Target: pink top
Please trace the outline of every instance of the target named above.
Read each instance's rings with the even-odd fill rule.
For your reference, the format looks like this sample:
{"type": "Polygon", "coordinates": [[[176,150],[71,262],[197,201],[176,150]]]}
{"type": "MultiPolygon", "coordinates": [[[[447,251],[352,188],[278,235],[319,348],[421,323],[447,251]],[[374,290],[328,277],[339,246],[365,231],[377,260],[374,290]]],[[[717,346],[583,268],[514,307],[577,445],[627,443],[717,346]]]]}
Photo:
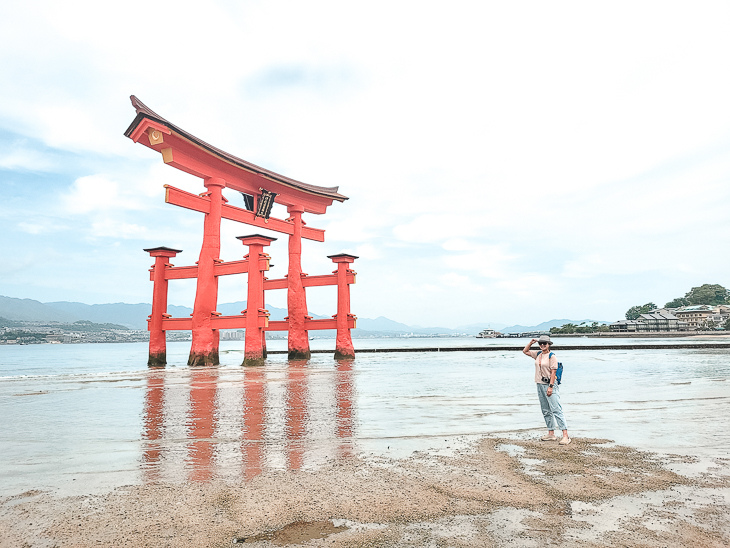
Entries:
{"type": "Polygon", "coordinates": [[[530,356],[535,359],[535,382],[539,384],[549,384],[542,381],[542,377],[550,378],[551,374],[551,370],[557,370],[558,366],[557,356],[553,353],[552,357],[549,357],[550,352],[544,353],[543,351],[538,358],[538,351],[530,350],[530,356]]]}

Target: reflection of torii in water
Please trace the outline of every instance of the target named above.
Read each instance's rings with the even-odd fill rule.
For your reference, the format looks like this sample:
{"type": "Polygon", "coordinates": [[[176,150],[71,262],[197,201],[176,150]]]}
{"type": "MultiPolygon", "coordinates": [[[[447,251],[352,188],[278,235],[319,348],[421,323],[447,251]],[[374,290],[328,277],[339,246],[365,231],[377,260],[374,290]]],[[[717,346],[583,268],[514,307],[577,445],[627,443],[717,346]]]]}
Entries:
{"type": "Polygon", "coordinates": [[[149,371],[145,393],[142,426],[142,470],[146,482],[153,483],[164,481],[184,462],[183,475],[191,481],[209,481],[222,474],[239,474],[248,480],[261,474],[270,462],[284,462],[287,470],[301,469],[308,457],[316,461],[323,450],[336,458],[347,458],[354,454],[356,436],[355,379],[351,360],[338,360],[329,377],[295,362],[287,369],[284,392],[267,390],[271,378],[266,368],[254,367],[244,369],[240,378],[220,380],[221,370],[217,368],[192,368],[186,382],[171,379],[164,370],[149,371]],[[284,451],[284,459],[266,458],[280,450],[284,451]],[[186,425],[185,433],[181,436],[178,427],[186,425]],[[222,413],[224,407],[229,414],[222,413]]]}
{"type": "Polygon", "coordinates": [[[334,201],[343,201],[348,198],[338,193],[338,187],[322,187],[305,184],[247,162],[212,146],[167,121],[132,96],[132,103],[138,114],[124,135],[160,153],[165,163],[202,179],[207,192],[197,195],[166,185],[166,202],[205,214],[203,241],[197,266],[175,267],[167,262],[181,250],[163,247],[145,249],[156,259],[150,274],[154,283],[152,311],[149,321],[150,340],[149,365],[164,365],[166,361],[166,330],[191,330],[193,338],[188,363],[192,365],[218,364],[219,329],[246,329],[244,363],[258,363],[266,356],[265,331],[288,330],[289,358],[306,360],[310,356],[308,330],[337,329],[335,357],[354,357],[350,331],[355,325],[355,316],[350,313],[349,285],[355,282],[355,273],[348,267],[357,257],[345,254],[329,256],[338,266],[333,275],[307,276],[301,269],[301,238],[324,242],[324,231],[307,226],[302,219],[302,213],[323,214],[334,201]],[[288,273],[284,279],[267,279],[264,274],[269,268],[269,255],[263,251],[275,238],[259,235],[238,237],[249,250],[243,260],[225,262],[220,259],[220,225],[223,218],[288,235],[288,273]],[[247,309],[239,316],[223,316],[217,311],[219,275],[248,273],[247,309]],[[197,278],[197,288],[192,318],[171,318],[167,313],[167,283],[169,279],[197,278]],[[308,316],[305,287],[335,285],[339,288],[337,311],[332,320],[315,320],[308,316]],[[287,289],[288,318],[284,321],[269,321],[264,296],[266,289],[287,289]],[[230,188],[244,194],[244,208],[229,205],[222,194],[222,188],[230,188]],[[286,220],[269,216],[274,203],[285,205],[289,216],[286,220]]]}

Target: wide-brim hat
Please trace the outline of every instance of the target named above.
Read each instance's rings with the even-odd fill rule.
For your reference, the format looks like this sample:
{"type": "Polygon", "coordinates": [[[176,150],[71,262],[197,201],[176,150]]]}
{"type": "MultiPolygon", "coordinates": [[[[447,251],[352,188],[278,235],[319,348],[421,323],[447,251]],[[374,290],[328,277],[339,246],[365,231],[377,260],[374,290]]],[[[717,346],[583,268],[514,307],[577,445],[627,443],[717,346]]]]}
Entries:
{"type": "Polygon", "coordinates": [[[538,344],[543,343],[553,344],[549,336],[547,335],[541,335],[538,340],[538,344]]]}

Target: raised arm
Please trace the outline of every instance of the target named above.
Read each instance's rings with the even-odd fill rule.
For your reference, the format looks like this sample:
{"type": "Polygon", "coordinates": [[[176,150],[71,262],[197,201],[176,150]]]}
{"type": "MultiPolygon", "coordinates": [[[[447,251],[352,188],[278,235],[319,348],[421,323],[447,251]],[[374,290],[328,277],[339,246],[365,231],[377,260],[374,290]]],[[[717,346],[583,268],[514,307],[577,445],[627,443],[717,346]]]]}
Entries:
{"type": "Polygon", "coordinates": [[[523,350],[523,353],[528,356],[532,357],[531,351],[530,350],[532,345],[537,342],[537,339],[532,338],[527,344],[523,350]]]}

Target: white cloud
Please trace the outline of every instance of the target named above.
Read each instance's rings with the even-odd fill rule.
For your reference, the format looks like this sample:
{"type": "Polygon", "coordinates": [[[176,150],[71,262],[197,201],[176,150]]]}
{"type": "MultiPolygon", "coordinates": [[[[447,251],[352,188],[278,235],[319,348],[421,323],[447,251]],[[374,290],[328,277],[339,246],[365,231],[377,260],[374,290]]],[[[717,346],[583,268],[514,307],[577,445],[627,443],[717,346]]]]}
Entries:
{"type": "Polygon", "coordinates": [[[128,223],[116,221],[112,219],[105,219],[91,223],[91,233],[94,238],[132,239],[149,238],[149,233],[146,227],[128,223]]]}
{"type": "Polygon", "coordinates": [[[441,283],[446,286],[458,288],[465,292],[476,293],[483,293],[485,287],[474,283],[468,276],[454,272],[449,272],[438,277],[441,283]]]}
{"type": "Polygon", "coordinates": [[[44,220],[30,221],[24,221],[17,224],[17,228],[23,232],[34,235],[45,234],[67,230],[67,227],[59,224],[48,219],[42,219],[44,220]]]}
{"type": "Polygon", "coordinates": [[[45,155],[38,151],[17,144],[6,150],[0,152],[0,168],[8,170],[49,171],[56,167],[54,162],[45,155]]]}
{"type": "Polygon", "coordinates": [[[531,273],[500,281],[497,285],[499,288],[508,292],[512,295],[524,298],[529,298],[538,301],[541,299],[552,300],[552,296],[561,292],[560,284],[553,278],[544,275],[532,273],[531,273]]]}
{"type": "Polygon", "coordinates": [[[197,178],[188,176],[182,177],[180,172],[162,164],[152,164],[147,174],[140,175],[129,173],[123,178],[123,184],[103,174],[89,175],[77,178],[62,198],[65,210],[72,214],[103,213],[112,210],[116,211],[131,210],[145,210],[157,208],[164,204],[164,184],[193,189],[197,193],[204,189],[197,178]]]}
{"type": "MultiPolygon", "coordinates": [[[[359,258],[359,259],[371,261],[376,260],[380,260],[384,258],[383,250],[379,247],[373,244],[368,243],[357,246],[354,250],[353,254],[359,258]]],[[[349,251],[346,249],[341,252],[346,253],[349,251]]]]}
{"type": "MultiPolygon", "coordinates": [[[[724,221],[729,206],[730,76],[724,68],[730,39],[725,27],[730,8],[725,2],[695,2],[691,10],[665,3],[546,3],[462,2],[452,4],[374,1],[366,6],[332,1],[256,3],[182,1],[170,7],[133,0],[124,4],[73,0],[7,4],[0,19],[0,128],[22,138],[0,153],[0,167],[14,176],[42,170],[46,181],[31,183],[48,195],[58,195],[59,182],[47,183],[49,173],[75,182],[50,211],[23,193],[31,186],[8,177],[3,184],[17,201],[3,207],[36,214],[6,221],[29,235],[49,234],[47,219],[69,221],[89,247],[112,240],[118,246],[167,245],[186,249],[177,262],[192,265],[200,247],[202,215],[163,204],[163,183],[201,193],[202,181],[163,164],[157,154],[121,135],[135,115],[126,97],[134,92],[153,109],[208,142],[255,163],[311,184],[339,187],[351,200],[333,204],[325,216],[307,215],[308,224],[327,230],[325,244],[305,243],[304,268],[314,274],[333,270],[327,254],[348,250],[362,257],[354,265],[360,274],[352,297],[364,310],[426,324],[446,315],[444,301],[457,303],[449,314],[467,323],[488,316],[594,310],[609,316],[637,293],[681,293],[705,281],[729,283],[720,251],[730,244],[730,229],[724,221]],[[156,25],[140,24],[139,13],[181,36],[195,36],[195,40],[177,40],[156,25]],[[546,288],[539,306],[529,306],[535,288],[546,288]],[[542,262],[540,248],[550,250],[542,262]]],[[[243,250],[234,237],[252,230],[224,223],[222,257],[238,258],[243,250]]],[[[286,271],[286,236],[270,247],[277,272],[286,271]]]]}
{"type": "MultiPolygon", "coordinates": [[[[474,271],[479,275],[485,278],[490,278],[499,279],[511,277],[514,273],[514,262],[521,257],[517,254],[508,252],[505,245],[481,245],[477,244],[472,246],[469,252],[453,256],[454,262],[459,264],[464,270],[474,271]]],[[[540,260],[536,257],[535,261],[536,263],[540,260]]]]}
{"type": "Polygon", "coordinates": [[[84,214],[103,211],[125,206],[120,200],[119,186],[117,182],[110,180],[104,176],[100,175],[94,175],[78,178],[73,184],[69,192],[64,198],[64,205],[67,212],[74,214],[84,214]]]}

